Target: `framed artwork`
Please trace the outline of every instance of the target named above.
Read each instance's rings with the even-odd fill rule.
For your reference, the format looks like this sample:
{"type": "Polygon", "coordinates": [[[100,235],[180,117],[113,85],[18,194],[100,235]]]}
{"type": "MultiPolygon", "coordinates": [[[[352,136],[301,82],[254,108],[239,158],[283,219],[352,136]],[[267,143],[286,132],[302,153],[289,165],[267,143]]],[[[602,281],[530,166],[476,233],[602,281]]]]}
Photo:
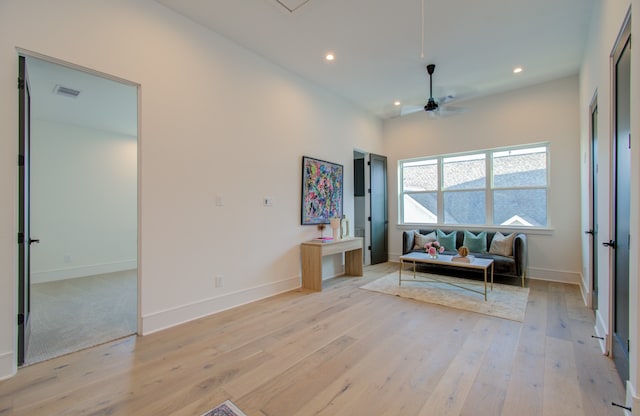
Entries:
{"type": "Polygon", "coordinates": [[[302,206],[301,221],[302,225],[321,224],[326,224],[330,222],[330,219],[337,216],[341,218],[343,213],[343,166],[341,165],[305,156],[303,156],[302,163],[302,206]]]}

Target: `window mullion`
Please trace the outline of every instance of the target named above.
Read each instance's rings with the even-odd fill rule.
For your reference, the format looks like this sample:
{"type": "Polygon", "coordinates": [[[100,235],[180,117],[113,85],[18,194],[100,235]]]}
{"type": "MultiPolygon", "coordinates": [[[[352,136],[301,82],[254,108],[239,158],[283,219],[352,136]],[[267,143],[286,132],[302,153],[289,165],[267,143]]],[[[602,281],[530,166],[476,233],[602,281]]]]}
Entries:
{"type": "Polygon", "coordinates": [[[493,172],[492,153],[487,151],[486,156],[486,167],[485,190],[485,207],[486,217],[485,222],[489,225],[493,225],[493,194],[492,190],[493,186],[493,172]]]}
{"type": "Polygon", "coordinates": [[[437,168],[438,176],[437,203],[437,224],[444,224],[444,204],[443,185],[444,175],[443,168],[444,170],[443,163],[442,164],[443,158],[438,156],[437,160],[438,170],[437,168]]]}

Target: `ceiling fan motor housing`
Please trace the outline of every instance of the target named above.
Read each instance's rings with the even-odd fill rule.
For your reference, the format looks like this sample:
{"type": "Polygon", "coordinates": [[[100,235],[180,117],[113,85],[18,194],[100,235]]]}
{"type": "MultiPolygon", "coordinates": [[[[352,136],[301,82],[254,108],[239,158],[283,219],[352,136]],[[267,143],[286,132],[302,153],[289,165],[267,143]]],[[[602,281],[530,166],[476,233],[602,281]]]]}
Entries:
{"type": "Polygon", "coordinates": [[[438,105],[433,98],[429,98],[427,103],[424,107],[424,110],[428,112],[430,111],[434,111],[438,109],[438,105]]]}

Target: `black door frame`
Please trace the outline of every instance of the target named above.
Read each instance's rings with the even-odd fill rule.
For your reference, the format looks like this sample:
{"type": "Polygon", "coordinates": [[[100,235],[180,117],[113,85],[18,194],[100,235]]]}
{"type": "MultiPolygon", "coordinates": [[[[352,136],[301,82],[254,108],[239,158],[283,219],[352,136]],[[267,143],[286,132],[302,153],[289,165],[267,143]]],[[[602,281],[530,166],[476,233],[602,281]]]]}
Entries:
{"type": "MultiPolygon", "coordinates": [[[[140,104],[140,84],[131,81],[94,70],[24,49],[16,48],[18,55],[19,74],[23,65],[25,74],[27,70],[26,58],[30,57],[42,60],[74,70],[83,72],[136,88],[137,94],[137,115],[138,121],[137,144],[136,200],[137,212],[136,219],[137,225],[136,242],[137,248],[136,253],[137,265],[137,298],[136,305],[137,327],[136,334],[142,335],[140,259],[141,261],[141,219],[140,185],[141,181],[140,122],[139,117],[141,113],[140,104]]],[[[30,270],[27,266],[23,289],[19,288],[22,283],[20,275],[22,271],[18,270],[18,292],[19,297],[18,306],[18,347],[16,357],[19,366],[24,364],[30,330],[30,322],[28,315],[24,318],[25,326],[19,323],[21,319],[20,314],[24,303],[29,313],[31,304],[30,289],[30,270]],[[26,328],[23,333],[22,327],[26,328]]],[[[19,137],[22,133],[23,121],[22,116],[27,117],[30,123],[30,100],[24,108],[21,100],[19,100],[19,114],[21,108],[28,110],[19,116],[19,137]]],[[[30,213],[30,199],[25,200],[23,194],[18,192],[18,204],[26,204],[24,212],[30,213]]],[[[19,163],[28,163],[29,143],[27,143],[26,157],[22,157],[23,152],[19,149],[20,154],[18,156],[19,163]]],[[[30,244],[39,242],[39,240],[28,237],[24,252],[28,253],[28,248],[30,244]]],[[[22,244],[19,244],[18,254],[19,262],[23,255],[22,244]]],[[[18,226],[20,229],[20,217],[18,217],[18,226]]],[[[18,79],[18,88],[21,83],[18,79]]]]}
{"type": "Polygon", "coordinates": [[[590,151],[589,166],[590,177],[589,202],[590,206],[589,219],[589,229],[585,231],[589,236],[589,249],[590,265],[591,271],[589,275],[590,280],[589,285],[591,292],[591,296],[589,300],[591,309],[595,311],[598,309],[598,254],[599,250],[598,231],[598,185],[597,181],[598,173],[598,155],[597,151],[598,139],[598,114],[597,91],[593,97],[589,107],[589,111],[590,121],[589,125],[590,141],[589,147],[590,151]]]}
{"type": "Polygon", "coordinates": [[[370,205],[370,228],[371,244],[370,248],[371,254],[371,264],[378,264],[388,261],[388,191],[387,168],[387,157],[370,153],[369,156],[369,165],[370,187],[369,191],[370,205]],[[377,183],[374,169],[378,169],[382,167],[382,184],[377,183]]]}
{"type": "MultiPolygon", "coordinates": [[[[610,57],[611,85],[612,96],[611,115],[611,139],[611,186],[613,198],[611,197],[610,234],[614,239],[609,241],[610,252],[609,323],[610,327],[609,338],[610,351],[620,377],[623,382],[629,379],[629,359],[628,348],[629,326],[630,322],[628,314],[629,308],[629,302],[628,297],[626,308],[627,312],[626,321],[627,325],[626,332],[622,334],[623,339],[619,335],[617,315],[619,315],[617,297],[619,288],[618,269],[618,256],[622,248],[629,250],[628,243],[624,237],[618,235],[618,213],[619,205],[617,200],[618,188],[618,144],[619,139],[618,125],[617,66],[620,58],[626,50],[630,52],[631,44],[631,14],[629,10],[623,24],[610,57]]],[[[628,294],[628,277],[627,279],[627,296],[628,294]]],[[[629,134],[629,148],[631,139],[629,134]]],[[[628,275],[628,263],[626,266],[628,275]]]]}
{"type": "Polygon", "coordinates": [[[30,118],[31,99],[29,82],[25,56],[18,56],[19,77],[17,81],[19,100],[19,135],[18,166],[19,170],[18,203],[18,234],[17,238],[18,248],[18,306],[17,323],[18,329],[17,362],[18,366],[24,364],[30,335],[30,312],[31,308],[30,285],[30,244],[38,240],[31,240],[30,229],[30,118]]]}

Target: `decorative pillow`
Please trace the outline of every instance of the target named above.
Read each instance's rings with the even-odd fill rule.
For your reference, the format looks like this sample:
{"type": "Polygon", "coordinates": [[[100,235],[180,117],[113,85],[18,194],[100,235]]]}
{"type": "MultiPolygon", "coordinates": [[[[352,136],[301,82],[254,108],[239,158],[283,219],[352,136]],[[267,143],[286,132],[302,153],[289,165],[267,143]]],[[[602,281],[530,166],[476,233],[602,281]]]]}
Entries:
{"type": "Polygon", "coordinates": [[[442,246],[448,251],[456,251],[456,231],[453,231],[449,234],[447,234],[442,231],[438,229],[437,232],[437,240],[440,244],[442,246]]]}
{"type": "Polygon", "coordinates": [[[480,253],[487,252],[486,237],[486,233],[484,230],[476,235],[470,232],[465,230],[464,235],[463,245],[467,247],[470,252],[480,253]]]}
{"type": "Polygon", "coordinates": [[[506,236],[499,232],[496,232],[493,238],[490,246],[489,253],[496,254],[504,256],[513,256],[513,243],[515,236],[514,232],[506,236]]]}
{"type": "Polygon", "coordinates": [[[432,232],[426,235],[421,234],[416,231],[414,231],[414,245],[413,249],[416,250],[421,249],[419,250],[424,250],[426,244],[430,242],[436,241],[436,236],[435,232],[432,232]]]}

